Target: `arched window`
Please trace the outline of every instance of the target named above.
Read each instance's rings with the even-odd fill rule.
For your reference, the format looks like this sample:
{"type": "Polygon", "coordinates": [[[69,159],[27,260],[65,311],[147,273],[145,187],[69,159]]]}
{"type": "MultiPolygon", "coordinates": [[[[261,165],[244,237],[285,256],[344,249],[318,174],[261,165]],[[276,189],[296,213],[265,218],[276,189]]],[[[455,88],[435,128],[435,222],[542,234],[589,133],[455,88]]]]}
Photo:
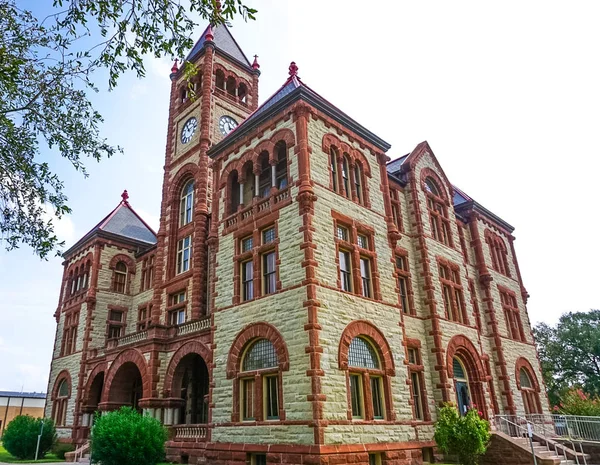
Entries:
{"type": "Polygon", "coordinates": [[[123,262],[118,262],[115,267],[113,274],[113,291],[120,293],[125,293],[126,289],[127,275],[128,270],[126,264],[123,262]]]}
{"type": "Polygon", "coordinates": [[[225,76],[223,71],[218,69],[215,73],[215,84],[216,88],[223,90],[225,89],[225,76]]]}
{"type": "Polygon", "coordinates": [[[442,192],[438,185],[431,177],[427,177],[423,184],[427,199],[427,204],[429,213],[431,233],[435,240],[452,247],[452,243],[450,231],[450,225],[447,207],[441,193],[442,192]]]}
{"type": "Polygon", "coordinates": [[[355,187],[357,199],[359,203],[364,204],[365,196],[363,190],[363,172],[360,163],[355,163],[355,170],[354,177],[355,187]]]}
{"type": "Polygon", "coordinates": [[[335,192],[339,192],[338,179],[337,158],[337,154],[335,148],[331,147],[330,150],[330,160],[331,182],[331,186],[335,192]]]}
{"type": "Polygon", "coordinates": [[[350,165],[348,155],[344,153],[342,164],[342,171],[343,193],[346,197],[351,198],[350,177],[350,165]]]}
{"type": "Polygon", "coordinates": [[[487,229],[485,234],[492,262],[492,268],[496,271],[510,277],[510,271],[508,263],[508,255],[505,243],[502,238],[488,230],[487,229]]]}
{"type": "Polygon", "coordinates": [[[383,372],[377,352],[372,343],[365,338],[359,336],[352,339],[348,352],[349,386],[349,393],[352,418],[359,419],[385,419],[385,410],[383,390],[383,372]],[[367,404],[368,399],[372,401],[367,404]]]}
{"type": "Polygon", "coordinates": [[[228,94],[232,96],[236,96],[236,81],[234,77],[233,76],[229,76],[226,81],[226,89],[228,94]]]}
{"type": "Polygon", "coordinates": [[[180,226],[188,225],[192,220],[193,214],[194,192],[194,182],[195,181],[191,180],[186,183],[181,192],[180,203],[180,226]]]}
{"type": "Polygon", "coordinates": [[[188,91],[186,87],[182,87],[181,91],[180,92],[180,101],[181,103],[185,103],[187,100],[188,95],[188,91]]]}
{"type": "Polygon", "coordinates": [[[238,89],[238,97],[240,102],[243,103],[247,103],[248,89],[245,83],[240,83],[238,89]]]}
{"type": "Polygon", "coordinates": [[[469,381],[467,376],[467,372],[462,361],[457,356],[453,360],[453,366],[454,380],[458,407],[460,415],[465,415],[471,404],[471,396],[469,386],[469,381]]]}
{"type": "Polygon", "coordinates": [[[276,350],[272,342],[266,339],[258,339],[251,343],[243,356],[239,377],[240,411],[242,421],[278,420],[280,416],[280,383],[279,362],[276,350]]]}
{"type": "Polygon", "coordinates": [[[277,159],[275,185],[278,189],[282,189],[286,188],[288,184],[287,173],[287,166],[288,162],[287,155],[287,147],[285,141],[281,141],[276,144],[275,149],[276,161],[277,159]]]}
{"type": "Polygon", "coordinates": [[[259,155],[258,162],[260,166],[259,185],[259,196],[264,198],[269,197],[271,189],[272,183],[272,173],[271,166],[269,162],[269,153],[266,151],[264,151],[259,155]]]}
{"type": "Polygon", "coordinates": [[[531,377],[527,369],[523,367],[519,371],[520,390],[522,395],[523,405],[526,414],[537,414],[542,413],[541,404],[539,398],[539,396],[531,377]]]}
{"type": "Polygon", "coordinates": [[[68,402],[70,394],[70,384],[68,379],[64,378],[58,382],[60,383],[56,391],[56,396],[53,402],[53,410],[52,417],[54,421],[56,426],[66,426],[66,418],[68,402]]]}

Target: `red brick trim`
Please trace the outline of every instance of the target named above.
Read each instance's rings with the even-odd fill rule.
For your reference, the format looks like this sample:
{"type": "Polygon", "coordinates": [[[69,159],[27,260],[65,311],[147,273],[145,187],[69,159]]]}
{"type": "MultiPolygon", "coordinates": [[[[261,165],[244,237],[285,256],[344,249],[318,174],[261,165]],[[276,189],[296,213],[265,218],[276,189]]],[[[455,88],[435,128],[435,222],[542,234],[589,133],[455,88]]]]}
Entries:
{"type": "Polygon", "coordinates": [[[516,362],[515,369],[515,378],[518,390],[521,390],[520,375],[520,371],[523,367],[529,376],[533,383],[533,387],[535,391],[540,392],[540,386],[535,372],[531,363],[524,357],[520,357],[516,362]]]}
{"type": "Polygon", "coordinates": [[[279,365],[279,369],[283,371],[289,370],[289,354],[283,338],[277,329],[268,323],[261,322],[251,324],[247,326],[239,332],[234,341],[229,352],[226,371],[228,379],[233,379],[240,370],[240,366],[243,354],[246,347],[249,343],[262,338],[269,340],[274,346],[278,356],[279,365]]]}
{"type": "Polygon", "coordinates": [[[87,380],[85,384],[84,391],[82,395],[82,404],[85,406],[89,401],[89,394],[93,383],[95,379],[99,374],[104,373],[106,376],[107,365],[106,361],[96,364],[90,373],[87,377],[87,380]]]}
{"type": "Polygon", "coordinates": [[[68,382],[69,391],[67,397],[70,398],[72,393],[72,380],[69,371],[65,369],[60,372],[55,379],[53,388],[52,390],[51,399],[54,400],[58,397],[58,388],[63,380],[69,381],[68,382]]]}
{"type": "MultiPolygon", "coordinates": [[[[213,357],[212,356],[211,350],[203,343],[199,341],[190,341],[180,347],[171,358],[165,376],[163,397],[171,397],[171,392],[174,375],[178,365],[184,357],[190,354],[198,354],[209,368],[213,357]]],[[[209,373],[213,372],[209,369],[209,373]]]]}
{"type": "Polygon", "coordinates": [[[117,356],[111,365],[105,378],[104,387],[101,402],[104,403],[109,401],[112,384],[113,381],[120,368],[125,364],[130,362],[136,365],[142,378],[143,390],[143,398],[150,397],[151,388],[150,381],[151,381],[148,373],[146,360],[142,354],[137,349],[126,349],[117,356]]]}
{"type": "Polygon", "coordinates": [[[390,347],[385,337],[381,331],[370,322],[363,320],[355,320],[346,326],[342,334],[338,354],[339,368],[343,370],[348,370],[348,352],[351,341],[358,336],[365,336],[371,340],[377,349],[383,368],[387,375],[391,376],[395,376],[395,368],[390,347]]]}
{"type": "Polygon", "coordinates": [[[118,262],[124,262],[128,269],[128,273],[135,274],[136,269],[135,262],[132,258],[127,255],[123,254],[118,254],[113,257],[109,263],[109,269],[114,270],[118,262]]]}

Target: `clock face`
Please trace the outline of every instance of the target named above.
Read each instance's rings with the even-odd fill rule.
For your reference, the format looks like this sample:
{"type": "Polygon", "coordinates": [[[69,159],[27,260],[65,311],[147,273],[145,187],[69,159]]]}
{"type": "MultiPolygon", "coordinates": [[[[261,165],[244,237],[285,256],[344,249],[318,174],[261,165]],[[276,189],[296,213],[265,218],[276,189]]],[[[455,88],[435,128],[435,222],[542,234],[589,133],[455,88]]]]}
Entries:
{"type": "Polygon", "coordinates": [[[219,123],[219,128],[222,134],[226,135],[234,129],[237,125],[238,124],[232,117],[225,115],[220,118],[219,123]]]}
{"type": "Polygon", "coordinates": [[[198,125],[196,117],[192,117],[187,120],[182,129],[181,134],[181,142],[186,145],[191,139],[196,130],[198,125]]]}

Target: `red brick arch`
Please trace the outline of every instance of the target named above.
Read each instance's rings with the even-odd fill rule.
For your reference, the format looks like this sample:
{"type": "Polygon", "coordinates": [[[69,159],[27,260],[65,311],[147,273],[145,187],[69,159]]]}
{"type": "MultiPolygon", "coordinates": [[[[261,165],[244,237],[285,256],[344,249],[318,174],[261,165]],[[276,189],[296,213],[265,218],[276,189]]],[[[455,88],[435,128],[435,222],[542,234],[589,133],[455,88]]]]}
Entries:
{"type": "Polygon", "coordinates": [[[113,257],[109,263],[109,269],[114,270],[116,266],[119,262],[124,262],[126,265],[129,273],[134,274],[136,270],[135,263],[133,259],[127,255],[123,254],[118,254],[113,257]]]}
{"type": "Polygon", "coordinates": [[[190,354],[197,354],[203,359],[208,368],[212,359],[212,354],[209,348],[201,342],[197,341],[190,341],[181,346],[172,357],[170,361],[166,372],[164,386],[164,390],[163,397],[169,397],[172,388],[173,378],[178,365],[184,357],[190,354]]]}
{"type": "Polygon", "coordinates": [[[83,399],[85,405],[89,399],[89,394],[93,383],[96,376],[103,372],[106,377],[107,364],[106,362],[102,362],[94,366],[94,367],[88,376],[84,390],[83,399]]]}
{"type": "Polygon", "coordinates": [[[138,350],[134,349],[126,349],[118,355],[111,365],[105,377],[104,386],[101,402],[109,402],[109,395],[112,385],[112,383],[119,369],[125,364],[130,362],[136,365],[142,377],[143,389],[143,398],[150,397],[151,381],[148,373],[146,360],[138,350]]]}
{"type": "Polygon", "coordinates": [[[172,203],[174,201],[178,202],[181,190],[184,186],[190,179],[194,179],[194,183],[198,183],[197,176],[199,169],[197,165],[193,163],[187,163],[179,169],[177,173],[174,177],[170,184],[169,198],[170,198],[172,203]]]}
{"type": "Polygon", "coordinates": [[[429,177],[433,179],[438,186],[442,194],[442,198],[449,206],[450,202],[449,197],[449,192],[453,192],[451,186],[448,182],[443,180],[437,172],[430,168],[426,167],[421,170],[420,176],[422,189],[424,189],[425,180],[429,177]]]}
{"type": "Polygon", "coordinates": [[[238,177],[241,176],[243,166],[246,162],[254,160],[257,156],[254,150],[250,149],[245,152],[241,157],[228,163],[220,175],[221,183],[220,188],[225,187],[229,179],[230,174],[234,171],[237,171],[238,177]]]}
{"type": "Polygon", "coordinates": [[[524,368],[532,381],[533,385],[533,389],[538,392],[540,391],[540,386],[538,381],[537,376],[531,364],[528,360],[521,356],[517,361],[515,367],[515,376],[517,387],[521,391],[520,374],[520,369],[524,368]]]}
{"type": "Polygon", "coordinates": [[[65,380],[68,382],[69,391],[67,397],[70,398],[72,393],[72,380],[69,371],[65,369],[60,372],[55,379],[51,395],[51,399],[54,400],[58,397],[58,389],[62,381],[65,380]]]}
{"type": "Polygon", "coordinates": [[[67,274],[68,274],[74,270],[76,266],[85,265],[89,260],[91,264],[91,262],[93,258],[93,253],[90,251],[83,257],[75,261],[70,264],[67,270],[67,274]]]}
{"type": "Polygon", "coordinates": [[[268,323],[261,322],[248,325],[237,335],[230,349],[227,362],[227,379],[235,378],[236,374],[240,371],[240,366],[243,353],[248,344],[258,339],[268,339],[273,345],[277,353],[279,364],[279,369],[283,371],[289,370],[289,356],[287,348],[283,338],[277,329],[268,323]]]}
{"type": "Polygon", "coordinates": [[[371,340],[378,352],[379,357],[382,363],[386,375],[391,376],[395,376],[395,368],[390,347],[384,335],[378,328],[368,321],[362,320],[357,320],[350,323],[345,329],[341,337],[338,356],[339,368],[343,370],[348,370],[348,354],[350,343],[355,337],[364,336],[371,340]]]}

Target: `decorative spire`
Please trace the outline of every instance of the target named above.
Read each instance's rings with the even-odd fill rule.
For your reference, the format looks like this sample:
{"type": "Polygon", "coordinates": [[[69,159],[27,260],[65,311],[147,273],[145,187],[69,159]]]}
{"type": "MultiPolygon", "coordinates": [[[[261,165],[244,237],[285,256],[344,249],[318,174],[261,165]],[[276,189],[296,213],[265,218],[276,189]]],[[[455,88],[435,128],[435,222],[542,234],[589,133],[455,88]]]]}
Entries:
{"type": "Polygon", "coordinates": [[[292,61],[289,67],[289,75],[292,76],[296,76],[297,78],[298,67],[295,62],[292,61]]]}
{"type": "Polygon", "coordinates": [[[213,31],[211,26],[209,23],[205,36],[205,40],[208,41],[213,41],[214,37],[213,31]]]}
{"type": "Polygon", "coordinates": [[[171,69],[171,73],[174,74],[178,72],[178,59],[176,58],[173,65],[171,69]]]}
{"type": "Polygon", "coordinates": [[[127,191],[128,190],[124,190],[122,194],[121,195],[123,203],[128,204],[128,201],[129,195],[127,191]]]}
{"type": "Polygon", "coordinates": [[[259,55],[254,55],[254,61],[252,65],[252,67],[255,71],[256,70],[260,68],[260,66],[257,60],[258,56],[259,55]]]}

